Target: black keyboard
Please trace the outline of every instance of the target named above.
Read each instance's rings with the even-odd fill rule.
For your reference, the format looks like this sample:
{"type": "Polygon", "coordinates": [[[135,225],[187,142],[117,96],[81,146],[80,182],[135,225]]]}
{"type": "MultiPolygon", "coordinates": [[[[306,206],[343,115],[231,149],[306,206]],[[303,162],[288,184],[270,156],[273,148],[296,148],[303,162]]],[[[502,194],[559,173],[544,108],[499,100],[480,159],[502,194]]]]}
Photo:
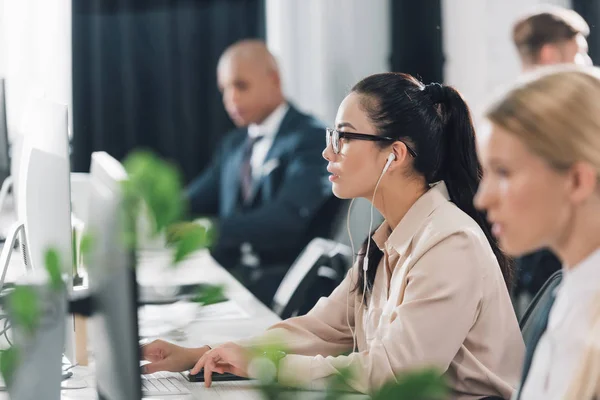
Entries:
{"type": "MultiPolygon", "coordinates": [[[[212,374],[212,380],[216,382],[223,381],[232,381],[249,380],[249,378],[241,377],[233,374],[227,373],[221,374],[214,372],[212,374]]],[[[192,374],[188,372],[183,373],[186,378],[191,382],[204,382],[204,371],[202,368],[198,374],[192,374]]]]}

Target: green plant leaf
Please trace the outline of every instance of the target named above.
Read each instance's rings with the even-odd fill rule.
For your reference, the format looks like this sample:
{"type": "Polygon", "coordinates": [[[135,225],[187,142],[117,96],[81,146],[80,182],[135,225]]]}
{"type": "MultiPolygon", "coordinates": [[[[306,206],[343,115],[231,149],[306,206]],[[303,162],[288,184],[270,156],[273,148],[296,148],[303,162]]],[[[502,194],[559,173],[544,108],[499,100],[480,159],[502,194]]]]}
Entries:
{"type": "Polygon", "coordinates": [[[339,369],[339,372],[330,378],[327,384],[326,395],[325,400],[333,400],[339,398],[341,393],[352,391],[351,387],[347,383],[356,375],[351,367],[339,369]]]}
{"type": "Polygon", "coordinates": [[[13,347],[0,351],[0,372],[4,380],[7,385],[11,385],[15,373],[19,363],[19,356],[17,348],[13,347]]]}
{"type": "Polygon", "coordinates": [[[56,249],[51,249],[46,250],[45,257],[45,265],[49,275],[50,281],[50,285],[53,290],[58,291],[63,287],[63,283],[60,262],[60,257],[56,249]]]}
{"type": "Polygon", "coordinates": [[[169,246],[175,248],[173,263],[175,265],[185,259],[190,254],[199,249],[207,246],[207,231],[205,226],[191,222],[185,222],[170,226],[167,232],[167,242],[169,246]]]}
{"type": "Polygon", "coordinates": [[[132,188],[129,181],[125,181],[122,186],[124,193],[124,197],[119,211],[120,215],[119,219],[122,224],[122,235],[121,239],[128,250],[129,249],[136,249],[137,245],[137,234],[136,223],[138,214],[139,204],[140,203],[139,199],[132,188]]]}
{"type": "Polygon", "coordinates": [[[71,246],[72,254],[72,262],[73,274],[75,274],[77,270],[78,260],[77,253],[78,255],[77,246],[77,241],[78,237],[77,236],[77,232],[75,228],[73,228],[72,231],[72,248],[71,246]]]}
{"type": "Polygon", "coordinates": [[[15,324],[21,326],[30,333],[34,332],[39,323],[40,315],[40,306],[37,294],[31,287],[23,286],[16,286],[14,290],[10,295],[8,300],[15,324]]]}
{"type": "Polygon", "coordinates": [[[142,151],[137,151],[130,154],[123,163],[129,175],[129,192],[135,196],[147,206],[150,219],[153,223],[153,233],[157,234],[171,224],[180,220],[184,211],[184,202],[181,195],[183,190],[182,181],[178,170],[172,165],[160,159],[150,152],[142,151]]]}
{"type": "Polygon", "coordinates": [[[195,302],[202,303],[203,305],[207,305],[219,303],[227,300],[224,294],[224,286],[220,285],[207,285],[202,287],[199,291],[197,295],[193,300],[195,302]]]}
{"type": "Polygon", "coordinates": [[[402,399],[421,400],[445,400],[449,395],[449,390],[441,372],[435,369],[424,369],[418,371],[410,372],[399,377],[396,382],[391,382],[383,386],[371,399],[375,400],[402,399]]]}
{"type": "Polygon", "coordinates": [[[83,261],[87,265],[88,260],[89,256],[90,255],[94,245],[94,240],[93,235],[89,232],[87,232],[82,235],[79,249],[81,257],[83,261]]]}

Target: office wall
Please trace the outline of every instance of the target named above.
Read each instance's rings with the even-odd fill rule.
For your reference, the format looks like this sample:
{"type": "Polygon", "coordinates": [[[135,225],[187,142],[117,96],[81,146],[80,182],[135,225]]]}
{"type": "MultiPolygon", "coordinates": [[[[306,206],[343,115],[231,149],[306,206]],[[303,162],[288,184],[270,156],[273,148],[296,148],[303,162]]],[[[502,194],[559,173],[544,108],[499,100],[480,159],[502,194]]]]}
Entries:
{"type": "Polygon", "coordinates": [[[540,4],[551,4],[568,7],[572,6],[570,0],[504,0],[492,1],[470,0],[442,0],[443,45],[445,56],[445,82],[456,86],[467,99],[476,116],[479,116],[491,92],[514,80],[520,72],[520,67],[517,53],[513,46],[511,35],[512,25],[517,17],[527,10],[540,4]]]}
{"type": "Polygon", "coordinates": [[[304,110],[309,111],[323,119],[328,124],[333,123],[338,105],[352,86],[362,78],[370,74],[389,70],[390,44],[390,4],[387,0],[266,0],[267,44],[277,57],[283,72],[284,87],[288,98],[304,110]]]}
{"type": "Polygon", "coordinates": [[[8,123],[10,136],[13,136],[22,117],[29,98],[43,96],[55,102],[68,105],[70,115],[72,108],[71,52],[71,0],[0,0],[0,73],[6,77],[8,123]]]}

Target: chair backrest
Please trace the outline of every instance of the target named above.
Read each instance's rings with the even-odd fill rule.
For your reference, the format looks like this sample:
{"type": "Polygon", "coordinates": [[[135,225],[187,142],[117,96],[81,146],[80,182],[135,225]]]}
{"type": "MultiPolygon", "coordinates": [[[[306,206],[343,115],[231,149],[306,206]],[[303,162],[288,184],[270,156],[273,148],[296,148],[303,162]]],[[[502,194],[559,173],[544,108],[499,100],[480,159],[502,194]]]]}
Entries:
{"type": "Polygon", "coordinates": [[[562,280],[562,271],[558,271],[551,275],[538,292],[531,302],[520,321],[520,326],[524,341],[527,348],[530,346],[533,332],[534,331],[541,314],[544,313],[548,306],[548,304],[552,299],[552,294],[553,292],[562,280]]]}
{"type": "Polygon", "coordinates": [[[271,308],[283,319],[298,315],[302,315],[312,307],[320,297],[329,295],[334,288],[343,280],[347,269],[350,265],[352,258],[352,254],[349,247],[331,240],[317,238],[312,240],[297,258],[283,279],[275,294],[271,308]]]}

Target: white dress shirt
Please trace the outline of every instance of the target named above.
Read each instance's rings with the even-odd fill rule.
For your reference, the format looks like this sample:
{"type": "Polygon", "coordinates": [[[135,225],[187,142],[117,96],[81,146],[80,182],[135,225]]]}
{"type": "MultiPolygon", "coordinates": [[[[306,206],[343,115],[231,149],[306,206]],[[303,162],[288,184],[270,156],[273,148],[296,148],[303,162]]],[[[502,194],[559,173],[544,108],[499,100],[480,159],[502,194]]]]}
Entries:
{"type": "Polygon", "coordinates": [[[248,136],[251,138],[262,136],[262,139],[255,143],[253,147],[250,163],[252,170],[253,181],[256,182],[262,174],[262,166],[271,147],[274,139],[278,132],[281,124],[289,108],[288,103],[281,103],[260,125],[256,124],[251,124],[248,128],[248,136]]]}
{"type": "Polygon", "coordinates": [[[591,306],[595,296],[600,290],[600,248],[574,268],[564,270],[563,280],[557,289],[555,302],[550,312],[547,330],[541,337],[533,357],[532,364],[521,395],[521,400],[545,399],[543,400],[563,399],[583,360],[585,344],[590,327],[591,306]]]}

